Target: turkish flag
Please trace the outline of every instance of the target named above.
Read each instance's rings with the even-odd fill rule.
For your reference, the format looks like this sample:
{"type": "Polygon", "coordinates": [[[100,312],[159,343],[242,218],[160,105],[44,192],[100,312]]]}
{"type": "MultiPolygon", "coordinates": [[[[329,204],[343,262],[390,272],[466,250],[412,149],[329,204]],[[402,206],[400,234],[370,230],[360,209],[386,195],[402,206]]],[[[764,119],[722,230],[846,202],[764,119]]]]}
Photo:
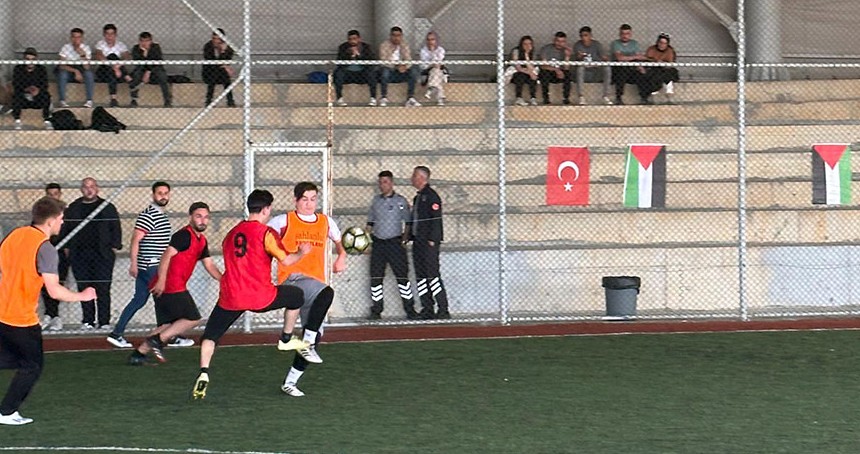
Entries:
{"type": "Polygon", "coordinates": [[[590,163],[589,150],[584,147],[549,147],[548,152],[546,186],[546,205],[589,205],[589,171],[590,163]]]}

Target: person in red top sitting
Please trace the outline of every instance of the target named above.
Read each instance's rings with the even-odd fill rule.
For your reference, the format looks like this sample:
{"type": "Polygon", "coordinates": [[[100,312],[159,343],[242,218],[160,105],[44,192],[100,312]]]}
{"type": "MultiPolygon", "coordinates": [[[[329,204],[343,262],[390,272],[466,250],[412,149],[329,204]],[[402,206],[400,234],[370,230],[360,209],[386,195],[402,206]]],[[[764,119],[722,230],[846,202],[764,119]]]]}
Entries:
{"type": "Polygon", "coordinates": [[[300,308],[304,302],[304,293],[301,288],[290,285],[275,286],[272,281],[271,261],[274,257],[282,266],[295,263],[312,250],[309,243],[300,243],[296,252],[291,254],[286,251],[277,232],[266,225],[271,215],[274,198],[268,190],[253,190],[247,200],[248,220],[242,221],[229,231],[222,244],[225,270],[220,281],[219,299],[208,320],[202,337],[200,363],[201,368],[192,393],[194,399],[205,398],[209,382],[209,366],[218,341],[235,321],[246,311],[261,312],[284,309],[284,326],[281,334],[282,350],[296,350],[309,347],[307,343],[298,338],[291,339],[300,308]]]}
{"type": "Polygon", "coordinates": [[[149,284],[150,290],[154,297],[157,326],[129,357],[129,365],[146,365],[148,353],[152,352],[159,362],[166,362],[162,349],[167,341],[196,327],[201,319],[197,306],[187,288],[187,283],[193,273],[196,263],[202,261],[204,268],[216,280],[221,281],[222,274],[210,256],[207,238],[203,233],[208,226],[210,215],[209,206],[203,202],[194,202],[189,209],[190,223],[172,235],[169,245],[162,254],[157,273],[149,284]]]}

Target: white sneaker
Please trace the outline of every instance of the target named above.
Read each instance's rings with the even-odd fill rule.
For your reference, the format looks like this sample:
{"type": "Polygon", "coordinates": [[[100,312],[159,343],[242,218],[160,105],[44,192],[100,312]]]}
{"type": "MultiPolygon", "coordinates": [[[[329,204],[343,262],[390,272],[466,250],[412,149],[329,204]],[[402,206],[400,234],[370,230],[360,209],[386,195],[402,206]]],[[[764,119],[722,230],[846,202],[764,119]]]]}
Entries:
{"type": "Polygon", "coordinates": [[[515,105],[520,106],[526,106],[529,104],[522,98],[516,98],[515,103],[515,105]]]}
{"type": "Polygon", "coordinates": [[[388,101],[387,97],[382,97],[379,103],[380,108],[381,107],[385,107],[387,106],[389,101],[388,101]]]}
{"type": "Polygon", "coordinates": [[[406,101],[405,106],[408,107],[419,107],[422,105],[413,97],[411,97],[406,101]]]}
{"type": "Polygon", "coordinates": [[[15,119],[14,122],[14,129],[17,130],[21,130],[22,128],[22,120],[18,119],[15,119]]]}
{"type": "Polygon", "coordinates": [[[321,364],[323,361],[316,351],[314,345],[309,345],[305,348],[298,349],[298,353],[306,360],[310,363],[317,364],[321,364]]]}
{"type": "Polygon", "coordinates": [[[131,348],[134,346],[122,336],[118,336],[111,334],[105,338],[109,343],[118,348],[131,348]]]}
{"type": "Polygon", "coordinates": [[[46,130],[52,130],[54,129],[52,123],[48,120],[44,120],[44,126],[46,130]]]}
{"type": "Polygon", "coordinates": [[[52,317],[48,315],[44,315],[40,321],[40,324],[43,330],[44,330],[51,326],[52,318],[52,317]]]}
{"type": "Polygon", "coordinates": [[[88,323],[83,323],[80,329],[83,331],[95,331],[96,327],[92,324],[88,323]]]}
{"type": "Polygon", "coordinates": [[[374,107],[377,106],[377,102],[376,98],[372,97],[371,97],[368,103],[368,106],[374,107]]]}
{"type": "Polygon", "coordinates": [[[578,99],[578,105],[584,106],[585,104],[586,106],[586,101],[584,96],[580,96],[578,99]]]}
{"type": "Polygon", "coordinates": [[[343,107],[348,105],[348,103],[343,99],[345,98],[341,97],[337,99],[336,104],[339,106],[343,107]]]}
{"type": "Polygon", "coordinates": [[[536,98],[532,97],[529,102],[530,105],[533,106],[537,106],[538,104],[538,102],[536,98]]]}
{"type": "Polygon", "coordinates": [[[614,104],[610,97],[606,96],[604,96],[603,99],[604,104],[607,105],[612,105],[614,104]]]}
{"type": "Polygon", "coordinates": [[[106,325],[101,325],[96,328],[100,331],[112,332],[112,326],[109,324],[104,324],[106,325]]]}
{"type": "Polygon", "coordinates": [[[66,101],[62,100],[59,102],[59,106],[62,108],[68,108],[69,106],[69,105],[66,101]]]}
{"type": "Polygon", "coordinates": [[[63,323],[61,317],[57,316],[52,318],[48,327],[49,330],[54,331],[59,331],[63,329],[63,323]]]}
{"type": "Polygon", "coordinates": [[[437,106],[444,106],[445,104],[445,98],[441,98],[437,99],[437,106]]]}
{"type": "Polygon", "coordinates": [[[281,388],[282,391],[288,395],[294,397],[301,397],[305,396],[305,393],[298,389],[295,383],[284,383],[281,388]]]}
{"type": "Polygon", "coordinates": [[[32,418],[28,418],[21,416],[17,411],[9,415],[0,415],[0,424],[7,425],[23,425],[31,423],[34,421],[32,418]]]}
{"type": "Polygon", "coordinates": [[[432,96],[433,89],[432,88],[428,88],[424,95],[424,96],[427,100],[431,100],[432,96]]]}
{"type": "Polygon", "coordinates": [[[190,347],[194,345],[195,341],[191,339],[186,338],[178,336],[170,340],[167,346],[174,347],[190,347]]]}
{"type": "Polygon", "coordinates": [[[84,103],[83,107],[88,108],[92,108],[93,106],[93,101],[91,100],[89,100],[84,103]]]}

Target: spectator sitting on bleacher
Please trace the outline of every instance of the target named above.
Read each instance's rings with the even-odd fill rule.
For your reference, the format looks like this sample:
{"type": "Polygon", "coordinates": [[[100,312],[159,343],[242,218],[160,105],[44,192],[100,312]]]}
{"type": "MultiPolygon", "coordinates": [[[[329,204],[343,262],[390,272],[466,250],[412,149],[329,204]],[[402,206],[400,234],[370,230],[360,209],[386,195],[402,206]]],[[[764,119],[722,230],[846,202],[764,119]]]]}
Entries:
{"type": "MultiPolygon", "coordinates": [[[[235,72],[230,64],[223,65],[204,65],[202,70],[203,80],[207,85],[206,105],[211,104],[213,98],[215,85],[223,85],[224,89],[228,89],[235,72]]],[[[204,60],[232,60],[234,55],[234,50],[220,37],[226,35],[223,29],[219,28],[212,35],[211,40],[205,44],[203,51],[203,56],[204,60]]],[[[227,93],[227,107],[235,107],[235,103],[232,91],[227,93]]]]}
{"type": "MultiPolygon", "coordinates": [[[[521,106],[530,105],[537,106],[536,91],[539,71],[535,66],[530,63],[513,65],[514,72],[511,76],[511,80],[515,87],[516,105],[521,106]],[[527,103],[522,96],[523,88],[526,83],[529,85],[530,101],[527,103]]],[[[520,38],[518,46],[512,50],[510,59],[514,61],[526,61],[535,59],[534,50],[534,43],[531,36],[527,35],[520,38]]]]}
{"type": "MultiPolygon", "coordinates": [[[[46,129],[53,129],[50,120],[51,113],[50,108],[51,100],[48,88],[47,70],[44,65],[29,64],[15,65],[12,78],[13,92],[12,109],[14,120],[14,128],[18,130],[22,129],[21,114],[22,109],[41,109],[44,122],[46,129]]],[[[36,49],[29,47],[24,51],[24,59],[29,61],[38,60],[38,55],[36,49]]]]}
{"type": "Polygon", "coordinates": [[[570,104],[571,75],[569,66],[562,66],[557,62],[570,61],[572,51],[567,45],[566,34],[560,31],[555,34],[554,39],[552,44],[548,44],[541,48],[540,53],[540,60],[553,62],[550,64],[540,65],[539,79],[541,86],[544,105],[550,104],[549,91],[549,83],[561,83],[563,92],[563,104],[570,104]]]}
{"type": "Polygon", "coordinates": [[[370,45],[362,41],[360,34],[357,30],[349,30],[347,41],[339,45],[337,60],[357,62],[355,64],[343,65],[338,65],[334,72],[334,80],[337,104],[342,107],[348,105],[343,97],[343,84],[368,84],[370,92],[369,106],[376,106],[377,73],[373,65],[356,64],[360,61],[374,60],[375,56],[370,45]]]}
{"type": "Polygon", "coordinates": [[[58,80],[58,90],[60,107],[70,107],[65,100],[66,90],[66,86],[70,79],[74,79],[77,82],[85,84],[87,102],[83,106],[89,108],[93,107],[94,75],[90,65],[86,62],[92,59],[92,51],[90,47],[83,43],[84,30],[78,28],[72,28],[70,35],[70,43],[65,44],[61,49],[59,53],[60,60],[67,62],[80,62],[75,64],[71,64],[63,63],[59,65],[58,80]]]}
{"type": "MultiPolygon", "coordinates": [[[[128,60],[130,57],[129,48],[122,42],[117,40],[117,27],[113,24],[108,24],[103,27],[103,39],[97,42],[95,48],[95,59],[102,61],[111,60],[111,61],[128,60]]],[[[117,84],[125,82],[130,82],[131,78],[123,64],[115,64],[113,65],[100,65],[96,71],[96,80],[99,82],[104,82],[108,83],[110,98],[110,107],[118,107],[117,94],[117,84]]]]}
{"type": "MultiPolygon", "coordinates": [[[[130,84],[131,96],[131,107],[137,107],[140,85],[152,82],[158,83],[161,89],[163,102],[163,107],[171,107],[172,99],[167,74],[163,66],[158,64],[140,64],[135,67],[132,73],[132,80],[130,84]]],[[[131,52],[133,60],[163,60],[163,56],[159,44],[153,42],[152,35],[148,32],[142,32],[139,36],[139,43],[133,47],[131,52]]]]}
{"type": "MultiPolygon", "coordinates": [[[[610,96],[611,72],[611,66],[595,67],[577,66],[576,88],[579,105],[586,105],[583,88],[586,81],[591,82],[601,81],[603,85],[603,102],[607,105],[613,105],[610,96]],[[603,77],[593,77],[598,75],[603,77]]],[[[594,61],[608,61],[608,56],[604,51],[600,43],[592,38],[592,31],[590,27],[584,26],[579,30],[580,40],[575,43],[573,49],[573,53],[576,60],[589,62],[594,61]]]]}
{"type": "Polygon", "coordinates": [[[407,100],[404,106],[418,106],[422,105],[414,98],[415,87],[420,76],[419,66],[399,62],[412,60],[410,47],[403,39],[403,33],[400,27],[391,27],[389,38],[380,45],[379,60],[392,62],[382,64],[380,76],[381,95],[380,106],[388,105],[387,93],[388,83],[407,83],[407,100]]]}
{"type": "MultiPolygon", "coordinates": [[[[614,61],[624,62],[643,61],[644,57],[636,40],[632,39],[632,27],[628,24],[623,24],[619,30],[619,39],[613,41],[611,45],[611,53],[614,61]]],[[[640,78],[645,71],[643,67],[639,66],[618,66],[612,68],[612,81],[615,86],[616,98],[616,104],[624,105],[622,98],[624,90],[624,85],[628,83],[637,85],[640,78]]]]}
{"type": "Polygon", "coordinates": [[[447,71],[443,63],[445,56],[445,49],[439,45],[439,41],[438,34],[434,31],[430,31],[426,37],[426,45],[420,50],[421,61],[426,63],[421,63],[421,74],[427,77],[426,82],[427,90],[425,96],[426,99],[430,100],[435,92],[437,100],[437,105],[444,106],[445,96],[444,87],[447,82],[447,71]]]}
{"type": "MultiPolygon", "coordinates": [[[[674,82],[679,81],[679,74],[677,69],[672,67],[648,67],[644,75],[640,78],[639,91],[643,104],[654,104],[650,96],[658,93],[660,89],[665,87],[665,91],[668,105],[673,103],[672,97],[674,93],[674,82]]],[[[645,57],[647,61],[658,62],[672,63],[676,61],[676,54],[673,47],[670,44],[670,35],[662,32],[658,37],[656,44],[651,46],[646,50],[645,57]]]]}

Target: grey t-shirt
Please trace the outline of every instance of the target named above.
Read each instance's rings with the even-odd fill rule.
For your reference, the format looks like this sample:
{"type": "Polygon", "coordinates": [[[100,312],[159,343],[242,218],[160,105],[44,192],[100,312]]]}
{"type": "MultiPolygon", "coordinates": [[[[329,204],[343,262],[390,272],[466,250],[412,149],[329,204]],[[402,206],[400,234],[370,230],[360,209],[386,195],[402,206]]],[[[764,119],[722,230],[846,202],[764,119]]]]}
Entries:
{"type": "MultiPolygon", "coordinates": [[[[567,59],[565,55],[565,48],[557,49],[553,44],[549,44],[542,47],[539,54],[540,56],[540,60],[550,61],[554,60],[559,61],[566,61],[567,59]]],[[[567,70],[570,67],[565,67],[561,69],[567,70]]]]}
{"type": "Polygon", "coordinates": [[[597,40],[592,40],[591,45],[587,46],[580,40],[575,43],[573,49],[573,54],[575,59],[580,60],[580,53],[588,54],[581,60],[590,61],[602,61],[604,54],[601,44],[597,40]]]}
{"type": "Polygon", "coordinates": [[[44,241],[38,250],[37,255],[37,270],[39,274],[58,274],[58,269],[59,257],[56,248],[48,241],[44,241]]]}
{"type": "Polygon", "coordinates": [[[373,199],[371,207],[368,216],[367,224],[373,227],[372,233],[374,237],[381,239],[387,239],[398,238],[402,235],[403,229],[403,224],[411,221],[411,212],[406,198],[399,194],[395,193],[391,197],[386,197],[381,194],[376,195],[373,199]]]}

